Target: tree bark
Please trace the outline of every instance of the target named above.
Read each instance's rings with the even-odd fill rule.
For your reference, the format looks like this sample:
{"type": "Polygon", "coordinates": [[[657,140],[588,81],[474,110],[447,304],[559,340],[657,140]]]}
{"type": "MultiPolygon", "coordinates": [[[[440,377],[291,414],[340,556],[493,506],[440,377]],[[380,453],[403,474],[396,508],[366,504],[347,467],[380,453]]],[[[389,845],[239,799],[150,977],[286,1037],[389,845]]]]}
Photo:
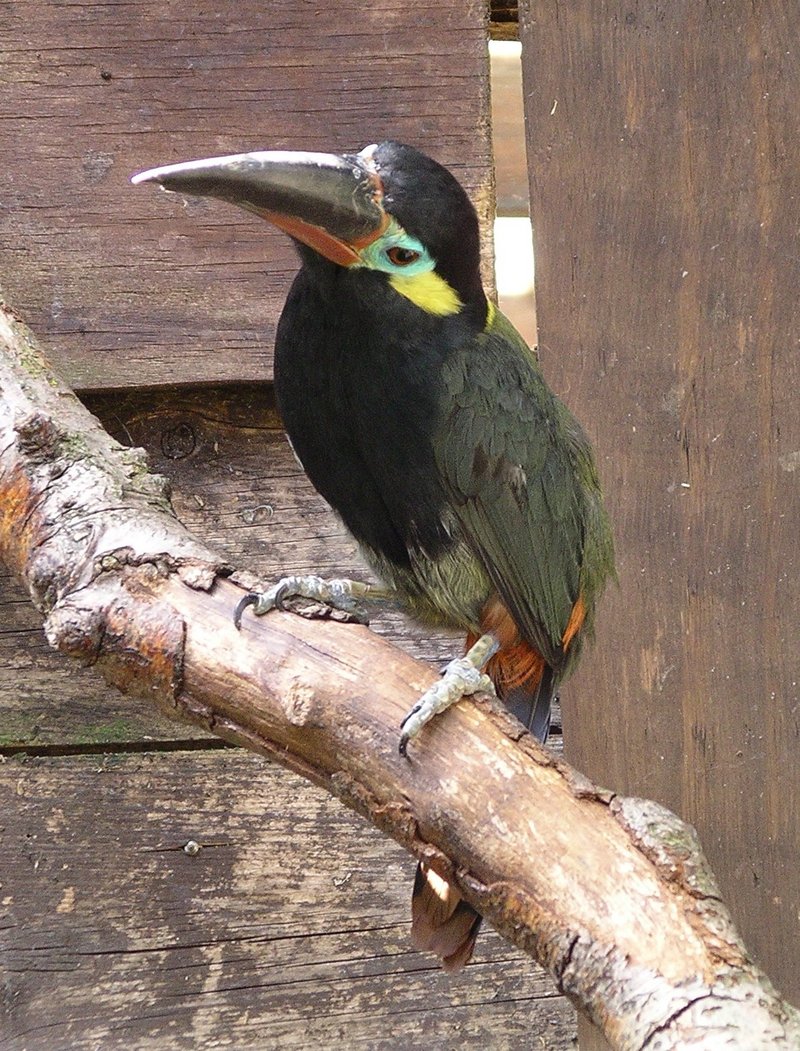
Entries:
{"type": "Polygon", "coordinates": [[[539,746],[495,701],[480,698],[461,703],[423,730],[404,761],[397,753],[399,721],[435,673],[360,626],[272,613],[259,620],[246,614],[239,633],[230,616],[243,588],[255,583],[187,533],[171,512],[167,482],[147,471],[145,453],[118,445],[54,376],[30,333],[7,308],[0,310],[0,555],[28,589],[53,647],[99,670],[108,682],[226,739],[268,756],[322,785],[452,881],[498,930],[548,968],[561,988],[618,1049],[719,1048],[798,1048],[800,1019],[749,958],[722,901],[693,830],[655,802],[619,797],[592,784],[539,746]]]}

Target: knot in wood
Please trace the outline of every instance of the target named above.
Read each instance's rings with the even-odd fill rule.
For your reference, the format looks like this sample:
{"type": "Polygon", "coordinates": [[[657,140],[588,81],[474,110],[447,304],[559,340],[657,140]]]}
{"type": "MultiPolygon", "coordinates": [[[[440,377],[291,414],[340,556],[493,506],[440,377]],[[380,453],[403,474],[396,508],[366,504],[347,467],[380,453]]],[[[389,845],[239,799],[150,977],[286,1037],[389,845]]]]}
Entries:
{"type": "Polygon", "coordinates": [[[18,436],[20,448],[24,453],[37,455],[42,460],[52,458],[58,450],[61,437],[61,433],[50,416],[40,412],[34,412],[23,417],[15,426],[15,430],[18,436]]]}
{"type": "Polygon", "coordinates": [[[197,442],[194,428],[188,422],[181,422],[175,426],[164,430],[161,439],[161,445],[164,455],[175,460],[185,458],[192,454],[196,448],[197,442]]]}

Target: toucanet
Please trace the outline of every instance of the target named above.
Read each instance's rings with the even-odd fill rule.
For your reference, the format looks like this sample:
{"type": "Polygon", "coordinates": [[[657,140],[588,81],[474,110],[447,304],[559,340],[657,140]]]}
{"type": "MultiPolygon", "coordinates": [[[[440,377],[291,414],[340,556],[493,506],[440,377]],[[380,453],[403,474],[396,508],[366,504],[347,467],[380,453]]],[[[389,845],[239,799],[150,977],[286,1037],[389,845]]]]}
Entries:
{"type": "MultiPolygon", "coordinates": [[[[468,195],[448,170],[410,146],[387,140],[352,154],[258,152],[169,165],[135,175],[133,182],[155,182],[171,191],[219,198],[255,213],[291,235],[302,260],[277,328],[274,387],[287,434],[312,483],[342,518],[372,569],[412,616],[425,623],[464,630],[467,651],[406,718],[400,741],[401,753],[431,715],[466,693],[490,687],[540,741],[547,737],[553,692],[574,666],[591,631],[597,599],[613,571],[613,543],[590,444],[577,421],[546,385],[536,355],[484,293],[480,273],[479,224],[468,195]]],[[[437,953],[448,970],[459,969],[471,956],[481,917],[440,876],[420,865],[412,902],[412,937],[416,946],[437,953]]],[[[352,602],[347,584],[309,578],[282,582],[265,595],[249,595],[241,605],[262,614],[290,592],[352,602]]]]}

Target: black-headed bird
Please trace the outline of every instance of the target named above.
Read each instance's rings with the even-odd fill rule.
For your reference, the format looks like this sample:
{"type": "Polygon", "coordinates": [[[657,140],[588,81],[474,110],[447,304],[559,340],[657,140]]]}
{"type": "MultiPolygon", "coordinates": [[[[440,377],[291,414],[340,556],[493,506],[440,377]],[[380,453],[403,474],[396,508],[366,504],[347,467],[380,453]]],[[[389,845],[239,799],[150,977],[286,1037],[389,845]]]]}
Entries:
{"type": "MultiPolygon", "coordinates": [[[[536,355],[484,293],[480,273],[479,223],[465,190],[447,169],[410,146],[388,140],[353,154],[259,152],[164,166],[134,177],[182,193],[220,198],[257,214],[292,236],[302,261],[279,322],[275,350],[275,391],[287,435],[309,478],[356,538],[364,557],[392,594],[421,622],[464,630],[467,650],[413,709],[402,726],[401,753],[430,716],[464,694],[492,687],[523,724],[542,741],[547,737],[553,691],[574,666],[591,628],[597,599],[613,570],[613,545],[591,447],[581,427],[545,383],[536,355]]],[[[419,866],[412,906],[412,937],[416,946],[437,953],[447,969],[456,970],[470,960],[481,917],[435,871],[419,866]]],[[[240,603],[263,614],[289,590],[329,599],[324,582],[311,578],[284,583],[240,603]]],[[[333,598],[348,590],[338,581],[333,598]]]]}

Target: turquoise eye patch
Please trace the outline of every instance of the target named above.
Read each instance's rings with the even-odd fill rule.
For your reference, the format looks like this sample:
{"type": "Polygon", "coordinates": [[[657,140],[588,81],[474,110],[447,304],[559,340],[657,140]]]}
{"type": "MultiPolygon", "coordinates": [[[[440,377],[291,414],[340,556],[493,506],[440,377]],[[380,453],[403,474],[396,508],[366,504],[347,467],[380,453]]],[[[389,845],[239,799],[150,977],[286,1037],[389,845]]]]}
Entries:
{"type": "Polygon", "coordinates": [[[404,231],[395,220],[392,220],[386,232],[360,252],[361,265],[390,274],[402,274],[409,277],[434,270],[435,262],[421,242],[404,231]],[[416,254],[417,258],[409,262],[395,262],[389,257],[393,248],[416,254]]]}

